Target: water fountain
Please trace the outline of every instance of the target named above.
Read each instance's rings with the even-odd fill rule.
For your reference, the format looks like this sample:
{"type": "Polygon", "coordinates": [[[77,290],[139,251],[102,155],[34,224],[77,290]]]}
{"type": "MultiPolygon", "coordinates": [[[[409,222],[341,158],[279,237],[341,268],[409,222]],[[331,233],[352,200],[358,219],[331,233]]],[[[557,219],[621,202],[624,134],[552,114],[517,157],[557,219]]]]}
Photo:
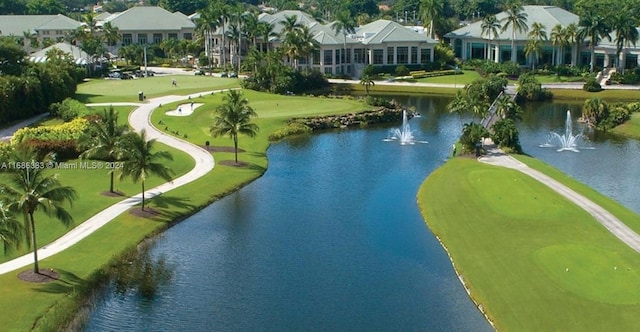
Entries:
{"type": "Polygon", "coordinates": [[[395,140],[399,141],[401,145],[420,143],[427,143],[424,141],[417,141],[415,140],[409,124],[408,122],[408,118],[406,110],[404,110],[402,120],[402,127],[398,128],[391,129],[389,132],[390,136],[385,139],[385,141],[395,141],[395,140]]]}
{"type": "Polygon", "coordinates": [[[546,144],[540,145],[542,147],[555,147],[556,145],[551,144],[551,141],[556,140],[560,143],[559,147],[558,152],[564,151],[568,151],[579,152],[577,144],[580,140],[585,137],[581,134],[573,135],[572,131],[572,123],[571,112],[567,110],[566,116],[565,127],[565,131],[563,135],[553,132],[550,135],[546,144]]]}

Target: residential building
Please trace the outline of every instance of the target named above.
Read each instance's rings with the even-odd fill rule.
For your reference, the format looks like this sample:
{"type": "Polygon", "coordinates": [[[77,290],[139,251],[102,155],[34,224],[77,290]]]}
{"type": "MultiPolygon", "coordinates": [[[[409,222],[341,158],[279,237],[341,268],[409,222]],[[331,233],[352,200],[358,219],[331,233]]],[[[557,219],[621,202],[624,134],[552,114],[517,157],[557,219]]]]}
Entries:
{"type": "Polygon", "coordinates": [[[82,25],[82,23],[60,14],[57,15],[0,15],[0,35],[5,36],[14,36],[20,39],[25,47],[25,51],[29,54],[40,47],[31,47],[30,39],[35,38],[41,46],[46,39],[50,41],[47,43],[53,44],[63,40],[73,31],[82,25]],[[29,36],[28,40],[24,36],[29,36]]]}
{"type": "MultiPolygon", "coordinates": [[[[552,29],[558,24],[564,28],[573,23],[579,25],[579,16],[555,6],[540,6],[528,5],[523,7],[526,16],[528,29],[521,31],[516,30],[514,41],[517,62],[522,65],[529,65],[534,60],[530,57],[526,57],[524,50],[527,43],[530,39],[529,32],[534,22],[541,23],[545,28],[547,39],[542,40],[543,50],[538,63],[551,65],[558,64],[590,65],[589,39],[561,47],[553,44],[550,37],[552,29]]],[[[462,60],[477,59],[490,59],[496,62],[510,61],[512,52],[511,47],[512,31],[511,27],[503,31],[498,29],[499,35],[489,43],[489,33],[482,34],[482,19],[444,35],[450,42],[456,57],[462,60]]],[[[616,56],[615,33],[611,33],[611,41],[605,38],[595,46],[596,59],[595,66],[600,67],[610,67],[619,65],[616,56]]],[[[624,48],[620,58],[620,64],[628,68],[635,67],[640,64],[639,60],[640,48],[636,47],[624,48]]],[[[506,11],[496,14],[497,19],[503,27],[506,11]]]]}

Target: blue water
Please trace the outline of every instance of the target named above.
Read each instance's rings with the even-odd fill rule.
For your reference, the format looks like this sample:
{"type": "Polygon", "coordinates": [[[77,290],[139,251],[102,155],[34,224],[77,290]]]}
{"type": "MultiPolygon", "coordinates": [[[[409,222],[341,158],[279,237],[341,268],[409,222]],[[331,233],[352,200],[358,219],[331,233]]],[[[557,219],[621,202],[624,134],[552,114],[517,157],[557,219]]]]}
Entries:
{"type": "MultiPolygon", "coordinates": [[[[423,180],[446,160],[451,144],[456,141],[465,120],[446,112],[447,99],[416,97],[396,97],[408,106],[414,106],[423,116],[409,121],[417,140],[427,140],[427,144],[402,146],[395,142],[382,142],[391,126],[332,132],[286,141],[273,146],[268,150],[269,168],[263,177],[172,228],[157,240],[152,251],[156,257],[164,257],[175,270],[171,283],[160,288],[154,300],[144,299],[133,290],[123,295],[109,290],[90,316],[87,331],[137,330],[142,331],[227,331],[338,330],[361,331],[379,330],[410,331],[484,331],[492,330],[470,300],[457,278],[445,253],[425,225],[416,203],[416,193],[423,180]]],[[[521,144],[526,152],[550,164],[637,212],[640,208],[637,191],[640,180],[637,169],[640,164],[640,141],[603,134],[596,134],[574,123],[575,133],[584,131],[590,140],[580,152],[562,152],[542,147],[551,131],[563,133],[567,108],[571,110],[575,119],[580,115],[580,105],[547,103],[528,106],[519,127],[521,144]]]]}
{"type": "Polygon", "coordinates": [[[416,138],[430,143],[406,146],[384,141],[390,127],[332,132],[286,141],[273,146],[268,150],[269,168],[260,179],[168,230],[155,244],[154,255],[164,257],[175,270],[172,282],[160,290],[153,300],[141,300],[134,290],[124,295],[109,293],[97,306],[90,318],[87,331],[124,330],[169,331],[227,331],[338,330],[361,331],[379,330],[414,331],[483,331],[492,329],[466,294],[453,270],[447,255],[425,225],[416,203],[416,194],[420,184],[430,173],[444,162],[461,129],[461,119],[447,116],[433,123],[444,111],[433,108],[421,110],[422,117],[411,120],[416,138]]]}

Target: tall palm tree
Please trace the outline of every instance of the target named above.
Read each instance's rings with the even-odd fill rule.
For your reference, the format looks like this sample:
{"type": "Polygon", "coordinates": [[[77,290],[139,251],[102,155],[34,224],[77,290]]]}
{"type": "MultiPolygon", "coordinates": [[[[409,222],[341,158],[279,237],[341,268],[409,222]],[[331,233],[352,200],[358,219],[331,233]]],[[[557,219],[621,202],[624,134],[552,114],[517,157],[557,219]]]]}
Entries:
{"type": "Polygon", "coordinates": [[[571,66],[575,66],[577,62],[577,58],[579,46],[583,41],[579,38],[578,30],[579,30],[577,23],[570,23],[565,29],[565,36],[567,44],[571,46],[571,66]]]}
{"type": "Polygon", "coordinates": [[[506,95],[502,95],[501,97],[497,99],[496,104],[496,113],[500,118],[505,119],[505,118],[510,119],[515,121],[520,119],[520,114],[521,110],[519,105],[510,96],[506,95]]]}
{"type": "Polygon", "coordinates": [[[295,69],[295,61],[294,61],[299,45],[297,45],[297,32],[301,29],[303,25],[298,21],[297,15],[290,16],[285,16],[285,20],[278,22],[284,26],[280,33],[283,40],[283,47],[285,48],[285,52],[289,58],[290,64],[295,69]]]}
{"type": "Polygon", "coordinates": [[[536,22],[532,24],[531,29],[528,34],[529,40],[526,45],[525,49],[525,53],[528,56],[533,55],[532,67],[535,72],[535,65],[541,54],[542,50],[542,41],[547,39],[546,27],[542,23],[536,22]]]}
{"type": "MultiPolygon", "coordinates": [[[[58,179],[57,174],[46,174],[44,168],[32,167],[26,167],[12,170],[9,174],[9,184],[0,184],[0,193],[6,208],[16,213],[24,214],[25,220],[24,228],[28,247],[33,247],[34,263],[34,273],[39,273],[39,268],[37,250],[36,224],[34,215],[36,211],[42,211],[50,217],[55,218],[66,226],[70,226],[74,222],[72,217],[62,205],[65,201],[71,205],[77,196],[76,191],[71,187],[62,185],[58,179]]],[[[33,165],[41,163],[32,150],[15,150],[13,154],[13,160],[26,162],[33,165]]]]}
{"type": "Polygon", "coordinates": [[[515,39],[516,31],[522,33],[528,29],[527,20],[528,15],[524,13],[524,9],[522,5],[518,2],[514,2],[506,6],[506,14],[508,15],[501,20],[502,28],[502,32],[506,31],[507,29],[511,28],[511,61],[515,63],[517,60],[517,51],[515,48],[515,39]]]}
{"type": "Polygon", "coordinates": [[[589,37],[589,45],[591,54],[590,63],[590,71],[593,72],[595,65],[595,45],[599,43],[604,37],[611,41],[610,32],[610,27],[604,17],[593,13],[589,13],[585,16],[580,18],[579,23],[579,27],[578,33],[579,39],[583,40],[589,37]]]}
{"type": "Polygon", "coordinates": [[[196,31],[203,37],[204,41],[205,54],[207,55],[209,63],[209,68],[210,74],[212,71],[213,59],[213,55],[212,34],[216,31],[219,26],[220,22],[219,18],[219,14],[217,10],[214,5],[210,5],[204,8],[199,11],[199,17],[196,21],[196,31]]]}
{"type": "MultiPolygon", "coordinates": [[[[278,35],[274,30],[274,25],[267,22],[260,21],[258,24],[258,28],[259,36],[262,40],[262,41],[266,46],[266,51],[270,51],[269,50],[270,39],[273,37],[277,37],[278,35]]],[[[263,51],[262,46],[261,47],[261,51],[263,51]]]]}
{"type": "Polygon", "coordinates": [[[338,33],[342,32],[343,38],[343,48],[341,52],[342,61],[341,62],[341,71],[344,75],[344,63],[349,60],[346,55],[346,40],[347,34],[351,34],[355,33],[355,23],[351,15],[349,10],[344,10],[339,12],[336,16],[336,20],[331,24],[331,28],[338,34],[338,33]]]}
{"type": "Polygon", "coordinates": [[[238,135],[243,134],[252,137],[256,136],[259,129],[257,125],[251,122],[251,117],[257,117],[257,113],[249,105],[248,99],[244,98],[243,94],[237,90],[230,90],[228,94],[223,97],[224,104],[217,107],[213,125],[210,128],[210,132],[213,137],[228,136],[233,139],[235,152],[235,162],[238,163],[238,135]]]}
{"type": "Polygon", "coordinates": [[[299,57],[307,59],[307,64],[310,64],[309,58],[315,51],[319,50],[320,46],[319,42],[314,37],[314,35],[307,26],[304,26],[296,33],[297,37],[297,42],[300,46],[299,53],[299,57]]]}
{"type": "Polygon", "coordinates": [[[566,29],[560,24],[556,24],[553,28],[550,34],[552,44],[554,48],[552,55],[552,65],[558,65],[562,64],[563,52],[563,46],[567,43],[566,38],[566,29]],[[558,56],[556,61],[556,52],[558,56]],[[557,51],[555,50],[557,46],[557,51]]]}
{"type": "Polygon", "coordinates": [[[31,54],[31,43],[33,35],[33,33],[29,30],[25,30],[27,31],[23,31],[23,38],[22,43],[23,41],[23,46],[27,55],[31,54]]]}
{"type": "Polygon", "coordinates": [[[105,22],[102,27],[102,38],[109,48],[109,52],[111,52],[113,48],[112,47],[116,45],[118,41],[122,39],[122,37],[119,31],[119,27],[113,26],[111,22],[105,22]]]}
{"type": "Polygon", "coordinates": [[[360,84],[363,85],[365,87],[366,95],[369,96],[370,88],[371,86],[375,86],[375,83],[373,79],[368,75],[364,75],[361,77],[360,84]]]}
{"type": "Polygon", "coordinates": [[[625,66],[621,57],[623,48],[632,45],[635,47],[639,39],[639,35],[635,21],[637,19],[630,15],[628,10],[622,10],[612,18],[612,28],[616,34],[615,40],[616,46],[616,53],[618,61],[618,65],[617,68],[624,70],[625,66]]]}
{"type": "MultiPolygon", "coordinates": [[[[128,130],[128,125],[118,124],[118,112],[111,106],[108,111],[105,109],[100,120],[90,122],[89,125],[88,135],[85,135],[81,140],[81,144],[85,144],[90,147],[79,156],[82,158],[92,158],[102,160],[109,162],[114,162],[122,159],[126,152],[123,148],[123,138],[128,130]]],[[[109,192],[114,193],[114,175],[115,169],[111,169],[109,173],[110,177],[110,183],[109,192]]]]}
{"type": "Polygon", "coordinates": [[[149,176],[154,175],[159,176],[165,180],[170,181],[172,170],[161,161],[166,160],[173,160],[172,155],[167,151],[153,151],[156,140],[154,139],[147,140],[146,131],[143,129],[140,133],[132,132],[125,136],[123,143],[123,147],[127,154],[127,158],[124,162],[120,179],[131,177],[134,183],[141,182],[142,190],[142,210],[145,210],[145,181],[149,176]]]}
{"type": "Polygon", "coordinates": [[[3,250],[5,254],[8,252],[11,247],[16,247],[19,243],[20,236],[22,232],[22,228],[19,221],[11,211],[7,207],[6,202],[0,200],[0,241],[3,246],[3,250]]]}
{"type": "Polygon", "coordinates": [[[481,25],[482,31],[482,35],[488,37],[488,43],[486,59],[491,61],[491,46],[493,39],[499,37],[499,30],[501,27],[500,23],[497,19],[495,15],[487,15],[483,20],[481,25]]]}
{"type": "Polygon", "coordinates": [[[435,19],[440,16],[444,9],[444,0],[420,0],[420,18],[423,23],[429,22],[428,36],[433,39],[435,31],[434,26],[435,19]]]}
{"type": "Polygon", "coordinates": [[[605,101],[598,97],[593,97],[587,100],[586,100],[582,107],[582,114],[581,119],[585,122],[590,126],[595,127],[599,121],[604,119],[608,116],[609,110],[608,104],[605,101]]]}

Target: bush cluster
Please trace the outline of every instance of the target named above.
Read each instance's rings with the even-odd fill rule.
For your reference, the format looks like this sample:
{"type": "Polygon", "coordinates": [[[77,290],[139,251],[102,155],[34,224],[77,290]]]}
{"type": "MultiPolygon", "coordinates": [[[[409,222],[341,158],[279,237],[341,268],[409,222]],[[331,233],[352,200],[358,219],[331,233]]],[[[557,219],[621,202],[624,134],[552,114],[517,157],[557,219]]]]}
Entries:
{"type": "Polygon", "coordinates": [[[602,90],[602,88],[595,78],[591,77],[589,77],[585,82],[582,89],[588,92],[598,92],[602,90]]]}
{"type": "Polygon", "coordinates": [[[277,130],[269,135],[268,139],[271,141],[277,141],[289,136],[312,133],[312,129],[302,123],[292,122],[285,127],[277,130]]]}
{"type": "Polygon", "coordinates": [[[11,139],[11,144],[18,144],[29,139],[35,139],[47,141],[76,140],[88,129],[88,121],[83,118],[77,118],[69,122],[54,126],[27,127],[17,130],[11,139]]]}
{"type": "Polygon", "coordinates": [[[25,147],[36,152],[38,160],[43,160],[48,155],[53,156],[55,160],[66,160],[78,158],[80,152],[77,145],[77,140],[71,139],[63,139],[45,140],[34,138],[29,138],[16,145],[20,147],[25,147]]]}
{"type": "Polygon", "coordinates": [[[85,116],[88,112],[87,107],[82,103],[74,99],[70,98],[65,98],[62,102],[54,103],[49,106],[50,113],[52,116],[59,117],[66,122],[70,121],[76,118],[81,116],[85,116]]]}
{"type": "Polygon", "coordinates": [[[621,84],[639,84],[640,82],[640,68],[637,68],[633,70],[626,70],[623,72],[616,72],[612,74],[611,79],[613,81],[617,82],[621,84]]]}
{"type": "Polygon", "coordinates": [[[518,81],[518,93],[517,95],[518,101],[541,101],[551,99],[553,95],[548,89],[542,88],[541,84],[535,78],[532,74],[528,73],[521,75],[518,81]]]}

